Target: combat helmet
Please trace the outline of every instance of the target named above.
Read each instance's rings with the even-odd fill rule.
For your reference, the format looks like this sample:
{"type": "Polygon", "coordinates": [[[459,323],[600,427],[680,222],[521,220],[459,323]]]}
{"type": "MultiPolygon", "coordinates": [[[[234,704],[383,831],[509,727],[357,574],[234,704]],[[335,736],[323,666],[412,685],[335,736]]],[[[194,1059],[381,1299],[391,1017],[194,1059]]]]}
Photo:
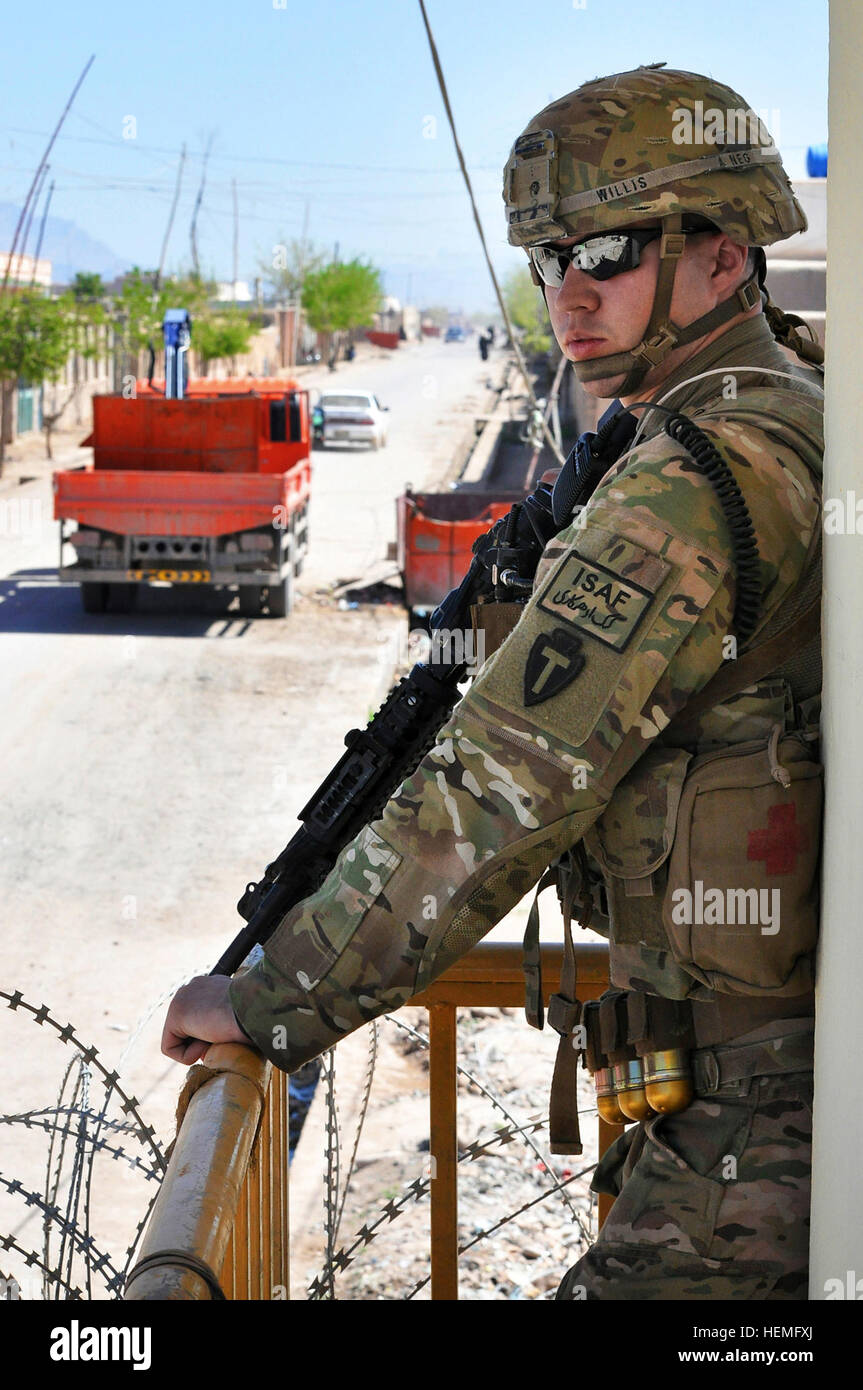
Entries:
{"type": "MultiPolygon", "coordinates": [[[[504,174],[504,187],[509,243],[526,248],[573,236],[581,239],[646,222],[662,224],[659,271],[651,314],[642,342],[629,351],[573,364],[581,381],[627,373],[621,393],[634,390],[651,367],[661,362],[674,348],[695,340],[758,302],[764,267],[763,251],[758,258],[758,271],[730,298],[683,329],[669,319],[676,264],[683,253],[687,231],[715,227],[740,244],[762,248],[806,229],[807,223],[768,131],[745,101],[730,88],[707,77],[657,64],[591,81],[543,109],[515,142],[504,174]]],[[[531,262],[533,281],[542,283],[531,262]]]]}

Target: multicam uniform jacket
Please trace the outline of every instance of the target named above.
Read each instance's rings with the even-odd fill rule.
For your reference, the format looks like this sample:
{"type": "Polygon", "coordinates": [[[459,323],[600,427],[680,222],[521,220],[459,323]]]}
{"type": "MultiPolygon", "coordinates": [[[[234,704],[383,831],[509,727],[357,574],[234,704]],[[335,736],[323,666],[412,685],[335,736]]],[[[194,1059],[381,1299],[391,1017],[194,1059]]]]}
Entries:
{"type": "MultiPolygon", "coordinates": [[[[294,1069],[373,1017],[399,1007],[469,949],[527,893],[553,859],[585,837],[600,819],[614,823],[616,791],[641,760],[674,741],[675,718],[725,663],[736,596],[731,534],[716,492],[685,451],[664,433],[662,412],[648,411],[640,440],[607,473],[583,513],[549,543],[537,571],[532,598],[511,635],[482,669],[415,773],[403,783],[377,820],[346,847],[321,889],[287,914],[255,967],[232,982],[230,997],[239,1022],[260,1050],[282,1069],[294,1069]]],[[[668,402],[706,431],[734,473],[752,517],[760,555],[764,625],[779,611],[804,574],[820,515],[817,377],[790,364],[760,314],[724,333],[663,383],[659,397],[681,383],[668,402]]],[[[777,723],[787,730],[799,716],[785,682],[767,679],[699,718],[691,750],[765,737],[777,723]]],[[[668,981],[664,956],[648,951],[640,972],[611,932],[612,979],[624,986],[640,974],[641,987],[682,997],[688,990],[668,981]]]]}

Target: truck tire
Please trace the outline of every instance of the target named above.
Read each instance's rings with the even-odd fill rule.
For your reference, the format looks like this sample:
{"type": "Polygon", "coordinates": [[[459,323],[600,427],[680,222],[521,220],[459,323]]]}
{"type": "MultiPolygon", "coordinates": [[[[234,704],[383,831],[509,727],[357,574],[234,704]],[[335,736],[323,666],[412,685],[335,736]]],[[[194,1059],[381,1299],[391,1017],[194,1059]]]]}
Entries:
{"type": "Polygon", "coordinates": [[[280,582],[269,586],[268,597],[268,607],[270,616],[274,618],[285,618],[292,612],[294,601],[294,571],[293,556],[290,552],[286,558],[287,564],[286,574],[280,582]]]}
{"type": "Polygon", "coordinates": [[[256,617],[261,615],[263,592],[261,586],[243,585],[239,589],[239,610],[241,615],[245,617],[256,617]]]}
{"type": "Polygon", "coordinates": [[[97,614],[106,612],[108,597],[108,584],[104,582],[90,581],[82,581],[80,585],[80,592],[83,611],[88,614],[97,614]]]}
{"type": "Polygon", "coordinates": [[[107,586],[109,590],[107,604],[108,610],[115,613],[129,613],[137,606],[138,586],[133,583],[120,583],[107,586]]]}
{"type": "Polygon", "coordinates": [[[308,546],[308,508],[306,504],[300,515],[297,533],[294,538],[293,542],[294,564],[293,568],[294,576],[298,578],[301,575],[308,546]]]}

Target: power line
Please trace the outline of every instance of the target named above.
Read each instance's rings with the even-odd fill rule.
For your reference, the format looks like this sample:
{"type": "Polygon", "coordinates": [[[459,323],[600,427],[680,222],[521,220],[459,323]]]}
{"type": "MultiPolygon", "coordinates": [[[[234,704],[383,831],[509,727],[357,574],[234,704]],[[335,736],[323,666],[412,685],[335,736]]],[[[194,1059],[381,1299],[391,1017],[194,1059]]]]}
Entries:
{"type": "Polygon", "coordinates": [[[92,65],[95,55],[91,55],[80,75],[53,131],[38,166],[26,198],[13,239],[0,292],[0,296],[4,296],[7,288],[13,255],[15,251],[22,224],[37,183],[48,160],[50,153],[77,94],[92,65]]]}
{"type": "MultiPolygon", "coordinates": [[[[271,156],[253,155],[244,153],[213,156],[213,163],[260,163],[288,167],[305,167],[315,169],[330,169],[335,171],[367,173],[372,172],[401,174],[412,173],[423,175],[438,174],[452,175],[460,171],[456,168],[437,169],[424,166],[391,166],[361,165],[355,162],[345,163],[326,163],[318,160],[304,161],[271,156]]],[[[67,135],[62,139],[82,143],[108,145],[116,148],[134,146],[138,151],[178,156],[176,149],[141,144],[137,141],[124,141],[121,137],[100,139],[96,137],[67,135]]],[[[38,136],[43,136],[46,132],[11,126],[3,126],[0,131],[38,136]]],[[[476,172],[487,171],[500,173],[496,165],[479,165],[474,167],[476,172]]],[[[190,151],[190,158],[205,158],[207,151],[190,151]]]]}
{"type": "MultiPolygon", "coordinates": [[[[458,138],[443,71],[423,0],[418,0],[429,43],[432,58],[461,170],[466,184],[474,219],[493,286],[517,361],[525,383],[530,401],[535,411],[539,412],[539,407],[523,356],[519,347],[498,280],[492,264],[467,168],[458,138]]],[[[563,465],[565,459],[547,423],[543,418],[542,423],[543,433],[558,461],[563,465]]]]}

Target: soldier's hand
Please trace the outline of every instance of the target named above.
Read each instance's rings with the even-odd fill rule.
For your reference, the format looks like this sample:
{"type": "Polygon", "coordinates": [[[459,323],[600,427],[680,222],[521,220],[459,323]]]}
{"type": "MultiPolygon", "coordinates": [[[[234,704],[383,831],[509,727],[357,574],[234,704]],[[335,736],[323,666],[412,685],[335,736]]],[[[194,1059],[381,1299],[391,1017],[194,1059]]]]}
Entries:
{"type": "Polygon", "coordinates": [[[239,1027],[228,998],[228,992],[231,981],[230,976],[206,976],[197,977],[179,989],[169,1007],[163,1031],[161,1047],[163,1054],[187,1066],[199,1060],[207,1051],[211,1043],[224,1042],[248,1043],[248,1039],[239,1027]]]}

